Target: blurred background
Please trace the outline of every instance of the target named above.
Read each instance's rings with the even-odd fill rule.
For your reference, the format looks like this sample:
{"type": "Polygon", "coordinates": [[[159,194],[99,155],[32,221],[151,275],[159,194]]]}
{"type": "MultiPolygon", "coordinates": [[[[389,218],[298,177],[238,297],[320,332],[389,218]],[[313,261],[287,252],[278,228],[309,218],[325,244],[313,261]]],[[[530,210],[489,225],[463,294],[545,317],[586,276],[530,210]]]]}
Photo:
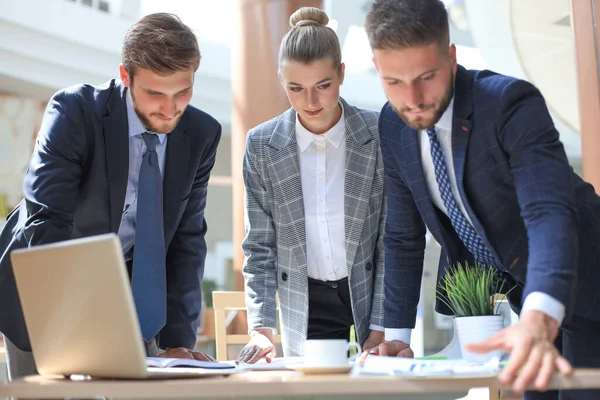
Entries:
{"type": "MultiPolygon", "coordinates": [[[[79,83],[99,84],[117,76],[122,39],[127,28],[143,15],[159,11],[175,13],[197,33],[202,54],[201,66],[197,72],[192,103],[217,118],[223,126],[223,134],[210,184],[206,217],[209,227],[205,282],[206,310],[210,310],[212,289],[239,290],[242,284],[240,242],[243,235],[241,171],[241,158],[246,130],[274,116],[289,107],[276,78],[276,55],[281,38],[287,29],[287,18],[298,6],[321,5],[330,16],[330,25],[337,33],[342,44],[347,76],[341,94],[350,104],[379,111],[386,100],[371,60],[371,53],[363,26],[371,1],[361,0],[288,1],[233,0],[0,0],[0,218],[21,200],[21,184],[46,103],[56,90],[79,83]]],[[[467,68],[488,69],[525,79],[536,85],[545,97],[573,167],[591,182],[600,174],[598,165],[600,146],[594,146],[599,124],[597,35],[592,28],[600,7],[594,8],[595,0],[446,0],[451,25],[451,39],[458,49],[458,62],[467,68]],[[582,108],[579,99],[591,99],[582,108]]],[[[412,337],[416,355],[433,353],[448,344],[452,322],[433,311],[434,289],[439,246],[429,239],[424,274],[424,291],[419,308],[419,321],[412,337]]],[[[209,346],[211,341],[211,317],[206,317],[201,330],[209,346]]]]}

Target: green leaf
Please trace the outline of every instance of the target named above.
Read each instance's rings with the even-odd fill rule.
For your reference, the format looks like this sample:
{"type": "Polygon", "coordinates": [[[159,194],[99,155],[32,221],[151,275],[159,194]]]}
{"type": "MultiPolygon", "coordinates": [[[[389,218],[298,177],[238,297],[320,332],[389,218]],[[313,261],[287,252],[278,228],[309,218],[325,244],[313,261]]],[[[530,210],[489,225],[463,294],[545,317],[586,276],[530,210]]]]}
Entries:
{"type": "MultiPolygon", "coordinates": [[[[468,316],[495,315],[498,311],[497,305],[494,299],[494,294],[501,293],[504,286],[504,282],[494,284],[497,272],[493,267],[482,265],[478,263],[471,266],[466,262],[463,266],[460,262],[448,269],[442,280],[436,293],[437,298],[443,303],[457,316],[468,316]]],[[[514,287],[508,291],[514,290],[514,287]]]]}

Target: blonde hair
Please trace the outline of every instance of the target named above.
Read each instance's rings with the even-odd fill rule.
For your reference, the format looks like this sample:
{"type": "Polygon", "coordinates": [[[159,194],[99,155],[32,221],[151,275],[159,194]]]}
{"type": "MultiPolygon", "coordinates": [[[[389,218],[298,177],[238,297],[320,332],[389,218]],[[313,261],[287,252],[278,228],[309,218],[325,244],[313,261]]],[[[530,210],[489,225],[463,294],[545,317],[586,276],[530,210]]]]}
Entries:
{"type": "Polygon", "coordinates": [[[315,7],[302,7],[293,13],[290,17],[289,22],[291,29],[282,40],[279,53],[279,70],[287,61],[296,61],[307,64],[317,60],[330,57],[332,60],[334,68],[339,69],[341,62],[341,49],[339,40],[335,32],[330,28],[326,26],[330,19],[325,12],[315,7]]]}

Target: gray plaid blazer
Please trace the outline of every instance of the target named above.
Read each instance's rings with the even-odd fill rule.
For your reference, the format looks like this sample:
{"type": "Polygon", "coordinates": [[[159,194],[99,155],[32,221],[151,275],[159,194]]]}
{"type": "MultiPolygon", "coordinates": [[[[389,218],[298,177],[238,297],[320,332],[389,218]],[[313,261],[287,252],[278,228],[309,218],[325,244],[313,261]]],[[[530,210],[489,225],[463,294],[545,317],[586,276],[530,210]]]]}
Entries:
{"type": "MultiPolygon", "coordinates": [[[[243,176],[245,187],[245,238],[242,243],[245,259],[243,268],[249,329],[277,327],[276,291],[279,295],[282,345],[285,356],[301,356],[308,329],[308,285],[304,207],[295,130],[296,112],[292,108],[281,115],[254,128],[248,132],[243,164],[243,176]]],[[[345,217],[346,253],[352,308],[358,340],[362,343],[368,336],[370,323],[383,326],[383,280],[384,268],[383,235],[387,208],[384,181],[384,167],[379,144],[378,113],[359,109],[340,100],[344,108],[347,152],[346,159],[344,209],[345,217]]]]}

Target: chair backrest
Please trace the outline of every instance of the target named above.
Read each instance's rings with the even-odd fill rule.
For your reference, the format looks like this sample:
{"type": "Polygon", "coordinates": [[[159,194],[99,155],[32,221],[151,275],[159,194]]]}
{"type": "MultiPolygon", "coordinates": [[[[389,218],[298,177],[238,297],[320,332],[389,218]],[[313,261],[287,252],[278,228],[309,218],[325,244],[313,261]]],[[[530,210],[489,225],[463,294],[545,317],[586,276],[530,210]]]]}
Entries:
{"type": "MultiPolygon", "coordinates": [[[[250,337],[247,333],[239,334],[227,334],[227,319],[230,312],[234,312],[242,310],[246,310],[245,295],[243,291],[213,291],[213,302],[215,325],[216,357],[218,361],[225,361],[232,358],[236,358],[237,354],[230,356],[228,350],[230,345],[236,345],[240,349],[250,341],[250,337]]],[[[274,336],[274,342],[277,348],[277,352],[278,356],[282,356],[280,342],[281,344],[281,337],[279,333],[274,336]]],[[[277,297],[277,309],[279,312],[279,302],[277,297]]],[[[279,325],[278,332],[280,332],[279,325]]]]}

